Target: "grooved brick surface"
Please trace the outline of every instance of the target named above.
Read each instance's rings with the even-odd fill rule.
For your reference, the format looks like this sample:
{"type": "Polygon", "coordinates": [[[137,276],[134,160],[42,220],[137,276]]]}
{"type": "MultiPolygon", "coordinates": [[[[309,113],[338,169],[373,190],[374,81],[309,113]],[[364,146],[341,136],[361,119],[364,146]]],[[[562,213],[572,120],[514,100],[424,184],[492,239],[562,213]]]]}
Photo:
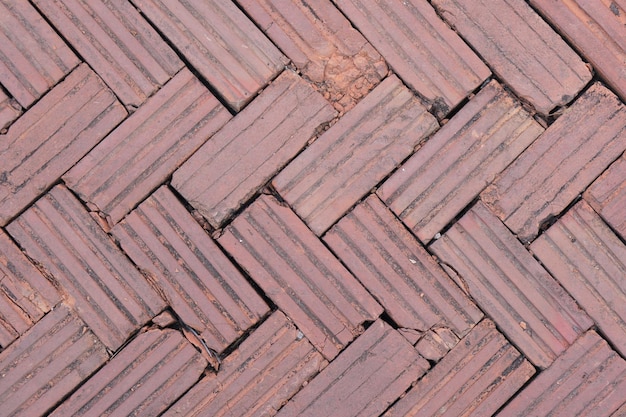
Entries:
{"type": "Polygon", "coordinates": [[[616,231],[621,235],[622,239],[626,240],[626,154],[612,164],[587,190],[584,195],[585,199],[604,220],[616,231]]]}
{"type": "Polygon", "coordinates": [[[21,106],[13,99],[7,96],[5,92],[0,88],[0,134],[5,133],[5,129],[21,114],[22,110],[21,106]]]}

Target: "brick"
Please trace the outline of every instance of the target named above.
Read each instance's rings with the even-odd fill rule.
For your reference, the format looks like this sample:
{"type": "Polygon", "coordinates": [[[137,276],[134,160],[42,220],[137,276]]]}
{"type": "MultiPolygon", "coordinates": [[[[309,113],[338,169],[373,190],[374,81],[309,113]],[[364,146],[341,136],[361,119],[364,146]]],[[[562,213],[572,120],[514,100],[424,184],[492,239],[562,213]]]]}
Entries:
{"type": "Polygon", "coordinates": [[[372,92],[295,159],[273,180],[273,186],[317,235],[321,235],[360,199],[364,196],[407,157],[418,143],[437,128],[437,122],[425,109],[411,92],[395,76],[391,76],[378,85],[372,92]]]}
{"type": "Polygon", "coordinates": [[[504,91],[497,82],[492,81],[475,96],[447,123],[434,135],[377,190],[378,195],[423,242],[428,242],[449,223],[504,169],[544,131],[522,107],[520,103],[504,91]]]}
{"type": "Polygon", "coordinates": [[[381,3],[371,0],[341,0],[336,2],[338,6],[381,54],[393,69],[404,82],[423,97],[438,117],[443,118],[490,75],[490,71],[480,59],[437,15],[434,9],[426,0],[394,1],[381,3]]]}
{"type": "Polygon", "coordinates": [[[594,209],[610,226],[626,240],[626,208],[626,154],[612,164],[587,190],[584,195],[585,199],[594,209]]]}
{"type": "Polygon", "coordinates": [[[569,416],[611,416],[625,400],[623,395],[626,390],[626,361],[610,348],[604,340],[593,331],[589,331],[556,360],[551,367],[540,374],[511,401],[498,415],[499,417],[516,416],[546,416],[550,415],[569,416]]]}
{"type": "Polygon", "coordinates": [[[158,287],[178,317],[200,335],[208,347],[220,353],[270,310],[242,275],[231,263],[212,240],[167,187],[161,187],[111,231],[133,262],[151,277],[153,285],[158,287]]]}
{"type": "Polygon", "coordinates": [[[333,358],[362,331],[362,322],[374,320],[383,310],[354,277],[340,263],[289,208],[281,205],[272,197],[262,195],[230,224],[218,241],[248,273],[275,304],[290,317],[316,348],[329,360],[333,358]]]}
{"type": "Polygon", "coordinates": [[[626,247],[610,230],[588,204],[583,201],[578,203],[529,247],[548,270],[588,313],[605,336],[622,355],[626,355],[626,316],[626,287],[624,279],[626,275],[626,247]]]}
{"type": "Polygon", "coordinates": [[[251,21],[231,2],[213,0],[194,4],[179,0],[167,2],[156,0],[132,0],[133,4],[146,16],[186,59],[204,79],[208,81],[229,105],[237,112],[254,97],[256,93],[281,72],[288,61],[251,21]]]}
{"type": "Polygon", "coordinates": [[[323,358],[295,326],[280,311],[276,311],[262,324],[233,352],[224,359],[217,374],[209,374],[189,391],[163,415],[167,417],[186,415],[228,416],[237,417],[264,415],[273,416],[279,408],[305,384],[325,366],[326,362],[323,358]]]}
{"type": "Polygon", "coordinates": [[[161,330],[153,329],[140,334],[134,339],[55,410],[50,416],[115,415],[158,415],[166,409],[198,380],[207,364],[198,351],[183,337],[182,333],[171,329],[161,330]]]}
{"type": "MultiPolygon", "coordinates": [[[[1,0],[0,5],[0,14],[2,18],[0,24],[0,82],[22,107],[28,108],[37,100],[81,62],[59,36],[27,1],[21,1],[1,0]]],[[[0,118],[0,126],[4,124],[0,118]]]]}
{"type": "Polygon", "coordinates": [[[616,96],[600,84],[595,84],[588,90],[504,171],[496,179],[482,194],[481,198],[523,242],[532,241],[541,227],[561,212],[626,149],[626,109],[616,96]]]}
{"type": "Polygon", "coordinates": [[[5,129],[9,127],[11,123],[21,115],[22,111],[22,107],[13,99],[7,96],[5,92],[0,88],[0,134],[6,133],[5,129]]]}
{"type": "Polygon", "coordinates": [[[2,403],[2,416],[17,416],[21,415],[36,416],[48,415],[48,411],[73,390],[109,358],[104,346],[78,317],[62,303],[44,317],[17,341],[0,353],[0,403],[2,403]]]}
{"type": "Polygon", "coordinates": [[[491,67],[492,71],[512,88],[518,96],[532,104],[539,113],[547,114],[556,107],[568,104],[591,79],[590,71],[580,58],[546,22],[532,10],[524,0],[499,0],[490,2],[465,0],[434,0],[433,4],[441,14],[491,67]]]}
{"type": "Polygon", "coordinates": [[[34,0],[35,4],[60,33],[116,94],[124,104],[131,108],[139,106],[163,84],[171,78],[183,65],[176,55],[130,3],[124,0],[99,0],[95,1],[77,0],[34,0]]]}
{"type": "Polygon", "coordinates": [[[625,417],[626,415],[626,401],[620,408],[620,409],[611,415],[611,417],[625,417]]]}
{"type": "Polygon", "coordinates": [[[398,398],[428,369],[429,365],[398,332],[381,320],[376,320],[364,334],[357,339],[279,411],[278,416],[320,416],[324,415],[345,416],[378,416],[398,398]]]}
{"type": "Polygon", "coordinates": [[[4,225],[53,184],[74,164],[113,129],[126,115],[126,111],[113,94],[86,65],[81,65],[9,128],[0,148],[0,158],[3,162],[0,172],[0,227],[4,225]]]}
{"type": "Polygon", "coordinates": [[[331,106],[307,83],[291,71],[286,71],[269,86],[256,100],[216,134],[203,146],[173,175],[172,184],[209,222],[214,227],[220,227],[289,161],[302,149],[321,126],[331,120],[335,113],[331,106]]]}
{"type": "Polygon", "coordinates": [[[84,200],[92,204],[108,218],[111,226],[117,222],[162,183],[214,133],[230,119],[231,115],[188,69],[184,69],[110,134],[71,170],[63,178],[67,185],[84,200]]]}
{"type": "Polygon", "coordinates": [[[533,367],[495,328],[494,322],[483,320],[459,343],[401,399],[384,415],[385,417],[400,416],[417,416],[464,415],[489,416],[501,407],[536,372],[533,367]]]}
{"type": "Polygon", "coordinates": [[[24,249],[27,254],[46,268],[60,287],[65,299],[100,340],[111,350],[119,348],[130,335],[165,307],[165,303],[145,279],[99,227],[78,201],[63,185],[54,188],[8,226],[7,230],[24,249]]]}

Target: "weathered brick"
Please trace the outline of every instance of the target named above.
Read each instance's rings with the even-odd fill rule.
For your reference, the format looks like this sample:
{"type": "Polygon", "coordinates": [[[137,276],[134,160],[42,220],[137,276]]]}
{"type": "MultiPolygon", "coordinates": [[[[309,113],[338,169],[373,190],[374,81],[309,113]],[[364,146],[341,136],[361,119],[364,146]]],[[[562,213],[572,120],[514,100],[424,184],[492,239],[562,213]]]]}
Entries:
{"type": "Polygon", "coordinates": [[[22,107],[14,100],[7,96],[5,92],[0,87],[0,134],[6,133],[5,129],[18,117],[19,117],[22,112],[22,107]]]}
{"type": "Polygon", "coordinates": [[[626,154],[612,164],[587,190],[584,195],[585,199],[606,222],[618,233],[626,240],[626,154]]]}

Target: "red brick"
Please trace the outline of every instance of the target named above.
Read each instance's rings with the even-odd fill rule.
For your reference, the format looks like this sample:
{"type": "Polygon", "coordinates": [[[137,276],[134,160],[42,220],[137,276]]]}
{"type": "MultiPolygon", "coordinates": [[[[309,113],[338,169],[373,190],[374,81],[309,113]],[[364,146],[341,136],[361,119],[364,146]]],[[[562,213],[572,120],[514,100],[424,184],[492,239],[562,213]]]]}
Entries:
{"type": "Polygon", "coordinates": [[[437,122],[425,109],[411,92],[394,75],[386,79],[353,109],[328,130],[284,169],[273,181],[274,187],[317,235],[321,235],[352,206],[367,193],[413,151],[414,147],[437,127],[437,122]]]}
{"type": "Polygon", "coordinates": [[[0,134],[6,133],[5,129],[18,117],[19,117],[22,112],[21,106],[13,99],[8,97],[2,89],[0,89],[0,134]]]}
{"type": "Polygon", "coordinates": [[[280,309],[286,313],[302,331],[316,348],[329,360],[333,358],[362,331],[362,322],[374,320],[383,310],[360,284],[340,263],[289,208],[281,205],[272,197],[262,195],[228,227],[218,241],[249,274],[280,309]]]}
{"type": "Polygon", "coordinates": [[[469,93],[475,89],[490,75],[490,71],[474,52],[439,18],[430,4],[425,0],[419,0],[378,2],[371,0],[341,0],[336,2],[338,6],[364,35],[380,52],[400,78],[411,88],[418,92],[429,104],[437,117],[444,117],[450,110],[458,105],[469,93]]]}
{"type": "Polygon", "coordinates": [[[498,83],[492,81],[472,99],[398,170],[378,189],[377,194],[423,242],[428,242],[451,221],[503,170],[535,139],[544,131],[522,107],[519,102],[506,93],[498,83]]]}
{"type": "Polygon", "coordinates": [[[0,353],[0,402],[2,406],[2,416],[43,416],[85,379],[108,359],[106,349],[81,320],[74,315],[66,306],[61,304],[44,317],[17,341],[0,353]]]}
{"type": "Polygon", "coordinates": [[[59,179],[61,175],[82,157],[121,121],[127,113],[112,93],[86,65],[81,65],[9,128],[9,132],[2,139],[3,143],[0,149],[0,158],[3,162],[0,171],[0,226],[4,225],[59,179]]]}
{"type": "Polygon", "coordinates": [[[339,356],[281,409],[277,415],[281,417],[288,416],[353,416],[357,415],[370,416],[378,416],[392,403],[398,398],[428,369],[429,365],[398,332],[381,320],[377,320],[339,356]]]}
{"type": "Polygon", "coordinates": [[[587,190],[584,195],[585,199],[606,222],[626,240],[626,154],[612,164],[605,173],[598,178],[587,190]]]}
{"type": "Polygon", "coordinates": [[[626,392],[626,361],[610,348],[606,342],[592,330],[578,340],[546,370],[541,373],[510,402],[498,415],[499,417],[516,416],[545,416],[549,415],[568,416],[591,416],[596,417],[611,416],[624,401],[624,392],[626,392]]]}
{"type": "Polygon", "coordinates": [[[30,257],[35,259],[49,271],[63,291],[64,299],[75,308],[80,317],[109,349],[114,350],[121,346],[130,335],[165,307],[165,303],[155,291],[89,215],[75,197],[63,186],[59,185],[54,188],[8,226],[7,230],[25,250],[30,257]]]}
{"type": "Polygon", "coordinates": [[[490,416],[509,399],[535,372],[533,366],[495,329],[495,325],[490,320],[483,320],[460,342],[400,400],[387,412],[384,416],[418,416],[463,415],[490,416]]]}
{"type": "Polygon", "coordinates": [[[325,366],[326,362],[296,327],[278,310],[255,330],[237,349],[224,359],[217,374],[209,374],[188,392],[163,415],[166,417],[186,415],[225,416],[273,416],[282,405],[325,366]]]}
{"type": "Polygon", "coordinates": [[[125,0],[97,0],[93,1],[79,0],[34,0],[35,4],[46,17],[81,56],[98,74],[116,94],[125,105],[139,106],[163,84],[171,78],[183,65],[176,55],[130,3],[125,0]]]}
{"type": "Polygon", "coordinates": [[[231,263],[172,193],[165,187],[161,187],[111,231],[133,262],[152,278],[152,284],[160,288],[168,303],[183,322],[197,331],[210,348],[220,353],[270,310],[242,275],[231,263]]]}
{"type": "Polygon", "coordinates": [[[622,355],[626,355],[626,302],[626,287],[624,279],[626,275],[626,247],[612,232],[588,204],[582,201],[567,212],[564,216],[533,243],[530,248],[548,270],[588,313],[605,336],[622,355]]]}
{"type": "Polygon", "coordinates": [[[63,178],[70,188],[108,217],[111,226],[117,222],[165,180],[214,133],[230,119],[231,115],[218,101],[187,69],[183,69],[136,112],[110,134],[71,170],[63,178]]]}
{"type": "Polygon", "coordinates": [[[518,96],[529,102],[541,113],[546,114],[556,107],[566,104],[573,99],[591,78],[591,73],[580,58],[574,52],[528,5],[524,0],[493,0],[488,2],[469,0],[433,0],[434,5],[442,15],[481,56],[490,66],[494,73],[510,86],[518,96]]]}
{"type": "Polygon", "coordinates": [[[616,96],[600,84],[595,84],[588,90],[503,172],[483,193],[481,198],[523,242],[531,241],[538,233],[540,226],[560,213],[626,149],[626,109],[616,96]]]}
{"type": "Polygon", "coordinates": [[[172,185],[215,227],[219,227],[302,149],[320,126],[332,119],[335,113],[331,106],[307,83],[291,71],[286,71],[276,80],[247,108],[239,114],[199,149],[173,176],[172,185]]]}
{"type": "Polygon", "coordinates": [[[620,407],[621,408],[611,415],[611,417],[625,417],[626,415],[626,402],[620,407]]]}
{"type": "Polygon", "coordinates": [[[203,78],[207,80],[234,110],[238,111],[253,98],[259,90],[280,73],[288,61],[251,21],[231,2],[213,0],[193,4],[177,0],[164,3],[157,0],[131,0],[179,51],[198,72],[203,78]]]}

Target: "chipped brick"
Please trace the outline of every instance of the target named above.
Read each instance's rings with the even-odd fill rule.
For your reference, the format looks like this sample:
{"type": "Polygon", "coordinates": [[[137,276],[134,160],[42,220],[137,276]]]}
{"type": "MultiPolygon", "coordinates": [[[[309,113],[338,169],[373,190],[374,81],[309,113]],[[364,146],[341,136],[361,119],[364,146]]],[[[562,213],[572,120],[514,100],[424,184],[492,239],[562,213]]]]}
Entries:
{"type": "Polygon", "coordinates": [[[604,220],[626,241],[626,154],[612,164],[587,190],[584,195],[585,199],[604,220]]]}

